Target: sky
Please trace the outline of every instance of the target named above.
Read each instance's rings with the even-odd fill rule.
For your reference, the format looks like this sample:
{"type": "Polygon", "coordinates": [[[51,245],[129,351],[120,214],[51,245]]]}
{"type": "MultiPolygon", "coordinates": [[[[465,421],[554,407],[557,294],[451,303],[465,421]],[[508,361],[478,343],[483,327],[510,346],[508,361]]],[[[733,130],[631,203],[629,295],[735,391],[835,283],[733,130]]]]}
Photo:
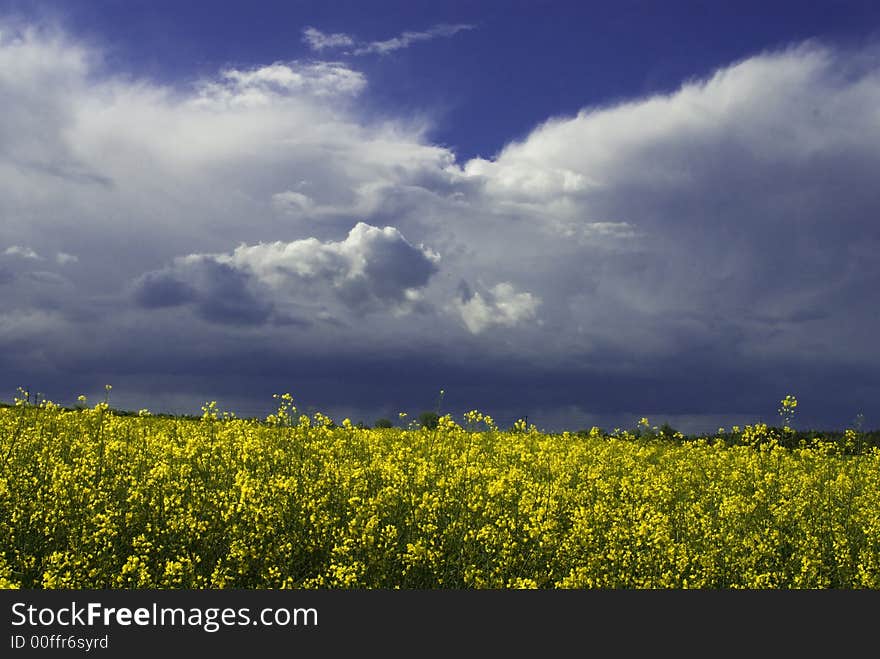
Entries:
{"type": "Polygon", "coordinates": [[[109,383],[114,407],[195,414],[207,400],[241,416],[269,414],[275,393],[291,393],[299,411],[367,422],[434,409],[457,417],[474,408],[508,426],[521,417],[545,430],[634,427],[641,417],[691,433],[757,422],[780,424],[779,403],[789,393],[799,399],[795,428],[844,429],[863,414],[865,427],[880,427],[880,313],[880,4],[873,2],[516,2],[328,1],[170,2],[163,0],[0,1],[0,400],[12,401],[20,386],[61,404],[102,399],[109,383]]]}

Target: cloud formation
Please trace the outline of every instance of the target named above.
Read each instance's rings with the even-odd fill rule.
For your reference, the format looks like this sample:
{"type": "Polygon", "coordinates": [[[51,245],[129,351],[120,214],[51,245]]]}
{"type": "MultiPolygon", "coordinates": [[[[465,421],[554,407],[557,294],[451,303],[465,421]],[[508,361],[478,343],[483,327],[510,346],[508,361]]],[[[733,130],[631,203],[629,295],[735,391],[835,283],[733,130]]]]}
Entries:
{"type": "Polygon", "coordinates": [[[354,55],[374,54],[385,55],[398,50],[406,48],[417,42],[426,41],[441,37],[450,37],[462,31],[474,29],[475,26],[467,24],[458,24],[454,25],[438,24],[424,31],[405,31],[399,35],[390,39],[370,42],[354,50],[354,55]]]}
{"type": "MultiPolygon", "coordinates": [[[[207,383],[233,393],[236,374],[252,368],[251,391],[264,393],[300,367],[327,397],[349,395],[364,409],[384,409],[423,386],[483,396],[487,406],[540,409],[546,418],[619,419],[628,414],[665,414],[674,419],[741,417],[795,389],[807,410],[812,396],[824,423],[841,423],[880,400],[880,359],[874,347],[880,325],[871,303],[880,285],[880,202],[874,177],[880,169],[880,63],[876,49],[843,50],[811,44],[756,55],[667,93],[551,118],[492,158],[459,162],[452,150],[431,143],[425,127],[409,117],[377,119],[363,110],[371,92],[366,75],[345,63],[287,61],[234,69],[171,86],[109,72],[101,53],[57,32],[0,29],[0,251],[2,387],[42,380],[66,395],[72,382],[124,377],[134,396],[164,383],[188,401],[207,383]]],[[[449,26],[383,42],[385,50],[456,32],[449,26]]],[[[315,48],[369,48],[359,42],[314,32],[315,48]]]]}
{"type": "Polygon", "coordinates": [[[414,43],[432,40],[437,38],[453,36],[462,31],[474,29],[475,25],[467,24],[437,24],[423,31],[404,31],[399,35],[388,39],[366,42],[357,39],[353,36],[343,33],[326,34],[313,27],[308,27],[303,30],[303,39],[313,51],[319,52],[329,49],[354,47],[349,53],[358,56],[371,54],[386,55],[395,51],[407,48],[414,43]]]}
{"type": "Polygon", "coordinates": [[[353,46],[355,42],[353,38],[347,34],[341,33],[326,34],[313,27],[308,27],[303,30],[303,39],[310,47],[313,51],[321,51],[330,48],[335,48],[353,46]]]}
{"type": "Polygon", "coordinates": [[[4,250],[3,254],[7,256],[11,256],[34,260],[40,260],[41,258],[35,251],[30,248],[17,245],[13,245],[4,250]]]}
{"type": "Polygon", "coordinates": [[[203,81],[200,87],[200,95],[194,104],[209,108],[230,107],[265,107],[284,97],[314,97],[320,99],[338,98],[345,96],[355,96],[363,91],[366,81],[363,75],[339,63],[327,62],[277,62],[270,65],[247,70],[229,69],[222,72],[220,80],[203,81]]]}
{"type": "Polygon", "coordinates": [[[202,318],[219,323],[243,324],[267,322],[273,309],[288,306],[301,307],[323,301],[325,308],[331,296],[343,304],[346,310],[361,315],[375,310],[403,314],[417,308],[422,300],[422,290],[436,271],[440,256],[426,248],[412,246],[395,227],[377,228],[359,221],[344,240],[323,242],[315,238],[238,246],[230,254],[193,254],[178,258],[168,267],[142,275],[134,282],[133,297],[138,306],[148,309],[193,304],[202,318]]]}
{"type": "Polygon", "coordinates": [[[540,300],[530,293],[517,291],[514,286],[507,282],[502,282],[483,292],[473,290],[463,281],[460,287],[461,299],[457,301],[457,306],[465,325],[471,333],[477,334],[494,325],[513,327],[523,321],[534,318],[540,300]]]}

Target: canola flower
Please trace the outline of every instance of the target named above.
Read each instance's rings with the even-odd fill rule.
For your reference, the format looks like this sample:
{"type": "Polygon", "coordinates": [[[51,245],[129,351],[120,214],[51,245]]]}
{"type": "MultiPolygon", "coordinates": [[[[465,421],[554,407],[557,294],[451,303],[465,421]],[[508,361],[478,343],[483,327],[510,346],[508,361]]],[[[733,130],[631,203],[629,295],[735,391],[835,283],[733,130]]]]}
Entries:
{"type": "Polygon", "coordinates": [[[473,409],[458,423],[447,413],[433,429],[362,429],[344,419],[338,426],[328,416],[299,414],[290,394],[277,395],[278,411],[264,420],[240,419],[208,402],[200,419],[163,418],[143,410],[136,416],[115,415],[106,402],[67,411],[47,401],[32,405],[24,396],[0,412],[0,585],[4,588],[752,588],[880,588],[880,449],[850,452],[860,438],[855,430],[846,433],[844,446],[821,440],[786,449],[764,423],[735,428],[744,441],[734,446],[715,436],[681,443],[660,438],[643,418],[635,431],[546,434],[520,420],[512,431],[501,431],[491,417],[473,409]]]}
{"type": "Polygon", "coordinates": [[[778,412],[783,421],[785,432],[790,431],[790,427],[797,408],[798,402],[795,396],[788,394],[780,401],[780,405],[778,412]]]}

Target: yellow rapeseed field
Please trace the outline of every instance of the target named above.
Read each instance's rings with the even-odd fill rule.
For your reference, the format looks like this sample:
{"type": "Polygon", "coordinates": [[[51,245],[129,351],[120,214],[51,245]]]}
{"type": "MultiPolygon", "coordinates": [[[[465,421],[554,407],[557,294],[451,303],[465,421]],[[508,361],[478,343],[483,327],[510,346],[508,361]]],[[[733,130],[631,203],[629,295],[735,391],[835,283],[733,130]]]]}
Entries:
{"type": "Polygon", "coordinates": [[[347,420],[336,425],[326,415],[298,415],[290,395],[283,395],[277,413],[262,421],[237,419],[207,403],[201,420],[113,414],[106,402],[69,411],[47,402],[32,406],[21,400],[0,412],[0,587],[49,589],[338,588],[847,588],[880,588],[880,451],[874,448],[853,456],[829,441],[784,449],[763,424],[743,428],[744,445],[729,445],[714,436],[684,443],[629,431],[547,434],[521,422],[509,431],[499,430],[491,419],[474,410],[458,422],[443,415],[436,429],[359,429],[347,420]]]}

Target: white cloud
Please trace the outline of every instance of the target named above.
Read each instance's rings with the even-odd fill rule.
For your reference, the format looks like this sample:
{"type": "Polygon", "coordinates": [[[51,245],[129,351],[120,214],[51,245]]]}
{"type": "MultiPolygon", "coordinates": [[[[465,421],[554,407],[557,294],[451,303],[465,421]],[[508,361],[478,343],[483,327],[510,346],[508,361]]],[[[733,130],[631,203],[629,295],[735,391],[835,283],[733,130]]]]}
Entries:
{"type": "Polygon", "coordinates": [[[303,41],[307,43],[312,50],[319,52],[330,49],[347,48],[357,46],[349,53],[355,55],[363,55],[374,54],[385,55],[395,51],[407,48],[414,43],[432,40],[437,38],[450,37],[462,31],[474,29],[475,25],[465,24],[437,24],[423,31],[405,31],[399,35],[388,39],[365,42],[345,33],[325,33],[313,27],[308,27],[303,30],[303,41]]]}
{"type": "Polygon", "coordinates": [[[25,259],[36,260],[41,260],[41,258],[32,248],[17,245],[13,245],[4,250],[4,255],[17,257],[25,259]]]}
{"type": "Polygon", "coordinates": [[[436,271],[439,255],[427,248],[410,244],[397,228],[387,226],[381,229],[359,221],[344,240],[322,242],[313,238],[286,243],[279,241],[272,243],[237,247],[231,255],[216,255],[218,261],[252,273],[259,280],[277,291],[297,295],[303,282],[316,282],[329,285],[348,306],[359,311],[389,305],[396,309],[406,309],[421,298],[420,291],[436,271]]]}
{"type": "MultiPolygon", "coordinates": [[[[583,329],[566,339],[567,350],[595,343],[650,355],[675,354],[689,345],[724,343],[729,351],[768,345],[768,332],[775,331],[774,354],[795,357],[813,343],[817,320],[780,326],[783,318],[803,318],[845,307],[867,323],[858,301],[864,290],[855,280],[880,274],[854,246],[874,239],[870,219],[880,208],[869,192],[868,172],[880,165],[880,135],[875,108],[880,104],[880,69],[876,50],[863,52],[857,58],[812,44],[746,59],[704,80],[688,82],[674,92],[548,120],[519,142],[509,144],[494,161],[475,159],[463,165],[462,174],[480,183],[500,223],[509,221],[504,250],[499,249],[491,269],[514,255],[552,254],[552,266],[529,260],[529,288],[538,292],[549,310],[566,298],[568,310],[556,319],[583,329]],[[750,323],[757,311],[773,315],[775,330],[750,323]],[[517,237],[517,227],[531,226],[532,246],[517,237]],[[859,278],[850,276],[850,267],[860,268],[859,278]]],[[[862,355],[869,345],[860,337],[855,344],[830,326],[823,328],[862,355]]],[[[484,265],[497,252],[481,255],[484,265]]]]}
{"type": "Polygon", "coordinates": [[[195,102],[204,107],[264,107],[286,97],[311,97],[326,99],[358,96],[366,86],[366,79],[362,74],[342,64],[333,62],[278,62],[249,70],[229,69],[223,71],[221,80],[203,81],[200,87],[200,98],[195,102]]]}
{"type": "Polygon", "coordinates": [[[464,24],[449,25],[445,24],[438,24],[424,31],[406,31],[395,37],[385,40],[370,42],[354,50],[354,55],[374,54],[385,55],[394,51],[406,48],[417,42],[431,40],[440,37],[450,37],[462,31],[474,29],[474,25],[464,24]]]}
{"type": "Polygon", "coordinates": [[[469,291],[457,303],[458,310],[465,325],[471,333],[477,334],[494,325],[512,327],[534,318],[541,299],[528,292],[519,292],[510,282],[501,282],[485,292],[469,291]]]}
{"type": "Polygon", "coordinates": [[[327,34],[313,27],[308,27],[303,30],[303,40],[309,45],[312,50],[321,51],[330,48],[336,48],[350,46],[354,45],[355,41],[351,36],[343,33],[339,33],[327,34]]]}
{"type": "Polygon", "coordinates": [[[74,255],[63,252],[57,252],[55,261],[60,265],[65,265],[75,263],[79,261],[78,257],[74,255]]]}
{"type": "MultiPolygon", "coordinates": [[[[325,306],[335,297],[343,305],[343,310],[359,314],[381,310],[403,313],[412,312],[422,300],[422,291],[437,270],[439,255],[424,246],[413,246],[395,227],[378,228],[359,221],[342,241],[322,241],[312,238],[287,242],[278,241],[251,245],[241,244],[230,254],[193,254],[175,259],[171,267],[140,276],[135,284],[135,299],[142,306],[152,308],[192,303],[204,304],[207,300],[250,297],[251,301],[243,310],[246,318],[261,322],[268,320],[268,307],[307,306],[319,302],[325,306]]],[[[238,316],[226,315],[224,319],[238,322],[238,316]]]]}

